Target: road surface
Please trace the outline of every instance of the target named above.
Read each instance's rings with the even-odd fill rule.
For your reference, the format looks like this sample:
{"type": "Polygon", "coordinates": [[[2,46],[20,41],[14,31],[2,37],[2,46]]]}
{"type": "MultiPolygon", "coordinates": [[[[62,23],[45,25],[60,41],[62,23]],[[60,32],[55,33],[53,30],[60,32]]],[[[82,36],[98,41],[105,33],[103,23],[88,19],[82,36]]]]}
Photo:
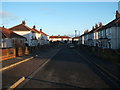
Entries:
{"type": "Polygon", "coordinates": [[[70,49],[70,48],[66,46],[62,46],[62,49],[46,64],[35,76],[28,78],[30,80],[22,87],[25,88],[110,88],[110,85],[103,79],[101,75],[97,70],[95,66],[93,66],[82,58],[75,50],[76,49],[70,49]]]}
{"type": "MultiPolygon", "coordinates": [[[[34,58],[34,59],[19,65],[12,68],[4,71],[3,74],[4,80],[3,78],[4,83],[9,82],[7,81],[14,82],[15,79],[13,78],[19,77],[19,78],[23,76],[27,79],[17,87],[20,88],[59,88],[108,88],[115,87],[113,83],[107,79],[110,76],[105,75],[104,72],[97,68],[94,64],[90,63],[91,61],[85,59],[84,57],[88,56],[84,54],[81,53],[83,52],[78,52],[76,51],[78,50],[69,48],[67,45],[62,45],[53,49],[46,51],[43,59],[39,56],[43,56],[40,54],[38,54],[38,57],[34,58]],[[56,55],[50,59],[48,63],[46,63],[40,70],[39,69],[35,75],[31,75],[37,70],[35,69],[42,67],[40,66],[49,59],[45,59],[45,58],[49,58],[54,54],[56,55]],[[9,79],[5,78],[7,77],[11,79],[9,79]]],[[[9,84],[5,85],[2,86],[10,86],[9,84]]]]}

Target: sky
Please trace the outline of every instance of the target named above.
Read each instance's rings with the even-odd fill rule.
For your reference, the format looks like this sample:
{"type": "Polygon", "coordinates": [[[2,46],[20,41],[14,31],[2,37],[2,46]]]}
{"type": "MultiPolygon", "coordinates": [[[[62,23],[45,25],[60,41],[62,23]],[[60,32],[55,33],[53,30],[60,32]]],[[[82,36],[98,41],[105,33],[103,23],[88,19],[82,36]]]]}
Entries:
{"type": "Polygon", "coordinates": [[[70,36],[75,34],[75,30],[77,30],[77,35],[80,35],[84,33],[84,31],[88,29],[90,31],[93,25],[98,24],[100,23],[98,22],[102,22],[103,24],[104,25],[115,19],[115,13],[117,9],[118,11],[118,3],[116,2],[2,2],[2,10],[0,11],[0,15],[2,15],[2,22],[0,25],[0,26],[4,25],[6,28],[10,28],[16,25],[21,24],[22,20],[24,20],[26,21],[26,25],[32,28],[34,24],[39,31],[41,27],[44,30],[42,31],[46,33],[49,35],[70,35],[70,36]]]}

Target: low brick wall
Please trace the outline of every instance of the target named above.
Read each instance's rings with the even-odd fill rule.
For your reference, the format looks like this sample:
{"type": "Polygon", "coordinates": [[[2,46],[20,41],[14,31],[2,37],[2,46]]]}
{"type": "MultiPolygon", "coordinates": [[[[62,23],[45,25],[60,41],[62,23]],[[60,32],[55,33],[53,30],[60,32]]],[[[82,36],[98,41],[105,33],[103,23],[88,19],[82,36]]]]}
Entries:
{"type": "Polygon", "coordinates": [[[120,55],[120,50],[104,49],[106,48],[103,48],[93,47],[82,45],[77,47],[81,48],[80,49],[84,50],[93,54],[97,56],[105,59],[108,60],[118,63],[120,63],[120,59],[119,61],[120,55]]]}
{"type": "Polygon", "coordinates": [[[25,49],[25,53],[23,54],[28,55],[29,53],[28,47],[27,46],[25,49]]]}
{"type": "Polygon", "coordinates": [[[16,57],[15,50],[14,48],[10,48],[8,49],[0,49],[0,52],[3,52],[1,53],[2,55],[0,56],[0,60],[4,60],[14,58],[16,57]]]}
{"type": "MultiPolygon", "coordinates": [[[[0,49],[1,54],[0,59],[0,61],[9,59],[17,57],[16,56],[16,52],[17,53],[15,48],[6,48],[4,49],[0,49]]],[[[18,48],[18,54],[17,55],[20,56],[26,55],[29,54],[28,48],[27,47],[25,48],[18,48]]]]}

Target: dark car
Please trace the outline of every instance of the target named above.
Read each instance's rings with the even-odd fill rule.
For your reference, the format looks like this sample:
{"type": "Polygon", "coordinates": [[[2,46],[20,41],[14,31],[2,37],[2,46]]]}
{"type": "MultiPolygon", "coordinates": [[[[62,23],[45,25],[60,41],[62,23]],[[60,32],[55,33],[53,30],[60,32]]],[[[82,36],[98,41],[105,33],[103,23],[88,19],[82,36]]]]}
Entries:
{"type": "Polygon", "coordinates": [[[70,44],[69,47],[70,48],[74,48],[75,47],[74,44],[70,44]]]}

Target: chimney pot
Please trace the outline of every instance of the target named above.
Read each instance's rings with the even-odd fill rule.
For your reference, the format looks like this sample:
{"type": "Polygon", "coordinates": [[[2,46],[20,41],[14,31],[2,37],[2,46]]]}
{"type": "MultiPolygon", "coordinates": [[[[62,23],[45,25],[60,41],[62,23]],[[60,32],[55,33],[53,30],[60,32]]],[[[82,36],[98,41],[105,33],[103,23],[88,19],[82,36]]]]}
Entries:
{"type": "Polygon", "coordinates": [[[42,29],[40,29],[40,32],[42,32],[42,29]]]}
{"type": "Polygon", "coordinates": [[[120,16],[120,14],[117,10],[116,12],[116,18],[119,18],[120,16]]]}
{"type": "Polygon", "coordinates": [[[100,28],[102,26],[102,22],[100,22],[99,25],[100,28]]]}
{"type": "Polygon", "coordinates": [[[92,30],[94,30],[94,26],[92,26],[92,30]]]}
{"type": "Polygon", "coordinates": [[[95,28],[98,28],[98,24],[97,25],[96,23],[95,28]]]}
{"type": "Polygon", "coordinates": [[[34,25],[33,28],[34,29],[37,27],[34,25]]]}
{"type": "Polygon", "coordinates": [[[84,34],[88,33],[88,29],[84,31],[84,34]]]}
{"type": "Polygon", "coordinates": [[[26,23],[24,19],[22,22],[22,24],[24,24],[25,26],[26,23]]]}

